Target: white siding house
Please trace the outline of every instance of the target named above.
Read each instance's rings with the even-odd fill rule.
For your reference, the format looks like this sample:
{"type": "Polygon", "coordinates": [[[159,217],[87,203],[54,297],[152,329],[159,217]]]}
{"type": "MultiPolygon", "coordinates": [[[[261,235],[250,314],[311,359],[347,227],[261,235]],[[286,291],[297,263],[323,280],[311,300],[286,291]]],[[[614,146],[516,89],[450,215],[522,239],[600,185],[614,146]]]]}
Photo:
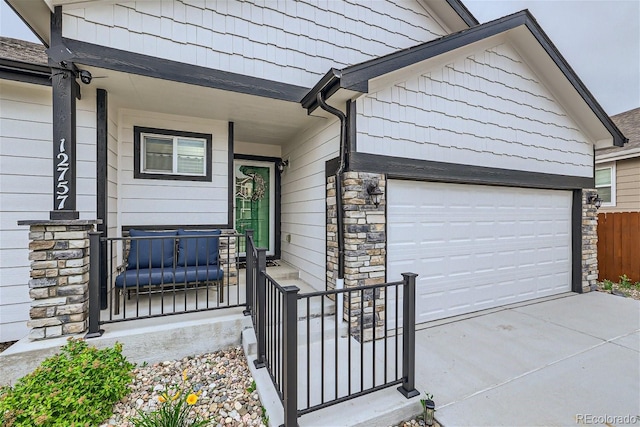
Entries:
{"type": "MultiPolygon", "coordinates": [[[[52,205],[52,177],[51,124],[52,118],[51,89],[45,86],[0,79],[0,229],[2,234],[0,240],[0,342],[22,338],[27,332],[26,322],[29,318],[30,297],[27,284],[29,277],[29,237],[24,228],[17,225],[17,220],[38,219],[48,215],[52,205]]],[[[78,104],[78,207],[81,218],[96,218],[96,207],[95,98],[90,94],[78,104]]]]}
{"type": "Polygon", "coordinates": [[[294,266],[302,280],[317,290],[333,287],[337,277],[348,286],[398,280],[401,272],[410,270],[418,273],[419,322],[569,291],[588,290],[592,265],[583,267],[582,190],[593,187],[593,149],[623,144],[625,140],[527,10],[480,25],[459,0],[293,1],[121,1],[7,0],[47,46],[50,63],[43,52],[25,59],[18,51],[38,48],[25,43],[0,51],[0,342],[24,337],[30,309],[28,231],[16,223],[21,220],[44,219],[59,210],[53,204],[53,116],[69,97],[48,78],[62,72],[78,78],[81,96],[75,109],[63,110],[76,120],[76,206],[80,219],[98,219],[109,237],[121,236],[132,227],[155,229],[187,227],[243,229],[236,191],[244,167],[263,168],[269,179],[268,255],[294,266]],[[171,162],[155,168],[148,165],[170,156],[152,144],[176,147],[197,146],[195,172],[180,170],[178,148],[171,152],[171,162]],[[382,201],[375,204],[366,192],[369,184],[382,186],[382,201]]]}

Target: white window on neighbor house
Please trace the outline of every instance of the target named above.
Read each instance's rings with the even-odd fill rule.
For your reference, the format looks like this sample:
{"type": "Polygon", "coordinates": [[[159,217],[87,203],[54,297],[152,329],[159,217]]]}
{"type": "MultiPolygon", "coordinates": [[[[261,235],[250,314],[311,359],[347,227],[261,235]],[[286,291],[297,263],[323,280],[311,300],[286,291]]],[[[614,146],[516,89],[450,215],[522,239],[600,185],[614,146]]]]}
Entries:
{"type": "Polygon", "coordinates": [[[211,135],[149,128],[134,127],[134,148],[135,178],[204,181],[211,181],[211,135]]]}
{"type": "Polygon", "coordinates": [[[610,164],[606,165],[597,165],[595,173],[595,186],[598,191],[598,195],[602,200],[602,206],[615,206],[615,164],[610,164]]]}

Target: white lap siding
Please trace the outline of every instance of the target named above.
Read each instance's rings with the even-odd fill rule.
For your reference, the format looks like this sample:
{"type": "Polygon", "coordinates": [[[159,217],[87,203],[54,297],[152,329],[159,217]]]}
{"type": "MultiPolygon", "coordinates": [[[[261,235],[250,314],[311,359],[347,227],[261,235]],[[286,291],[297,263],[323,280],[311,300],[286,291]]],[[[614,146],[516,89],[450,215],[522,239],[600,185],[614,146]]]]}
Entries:
{"type": "Polygon", "coordinates": [[[338,156],[340,127],[338,120],[331,120],[308,130],[283,147],[283,159],[288,159],[290,163],[282,177],[282,259],[297,267],[300,271],[301,278],[316,289],[325,289],[326,275],[325,271],[326,251],[326,185],[325,162],[338,156]],[[286,237],[290,235],[290,243],[286,237]]]}
{"type": "Polygon", "coordinates": [[[579,131],[578,127],[509,44],[501,44],[457,58],[448,64],[425,69],[362,97],[357,101],[358,119],[358,151],[400,157],[546,173],[590,177],[593,172],[593,144],[579,131]]]}
{"type": "MultiPolygon", "coordinates": [[[[49,211],[53,208],[52,183],[52,104],[50,87],[1,80],[0,85],[0,342],[22,338],[27,332],[26,322],[29,317],[30,302],[28,285],[30,266],[28,246],[28,227],[18,226],[16,221],[49,219],[49,211]]],[[[95,173],[95,134],[95,97],[92,91],[83,88],[83,99],[77,103],[77,206],[82,219],[95,219],[95,173]]]]}
{"type": "Polygon", "coordinates": [[[120,143],[118,147],[118,159],[119,179],[118,198],[120,205],[119,219],[118,223],[122,226],[141,225],[175,225],[228,224],[228,123],[224,121],[210,120],[130,110],[121,110],[118,130],[120,143]],[[212,134],[212,181],[184,181],[157,179],[134,179],[134,126],[212,134]]]}
{"type": "Polygon", "coordinates": [[[312,87],[329,68],[350,65],[437,38],[447,33],[419,1],[389,0],[358,0],[321,2],[309,1],[183,1],[94,2],[77,5],[68,4],[63,7],[63,36],[91,43],[176,61],[307,87],[312,87]]]}

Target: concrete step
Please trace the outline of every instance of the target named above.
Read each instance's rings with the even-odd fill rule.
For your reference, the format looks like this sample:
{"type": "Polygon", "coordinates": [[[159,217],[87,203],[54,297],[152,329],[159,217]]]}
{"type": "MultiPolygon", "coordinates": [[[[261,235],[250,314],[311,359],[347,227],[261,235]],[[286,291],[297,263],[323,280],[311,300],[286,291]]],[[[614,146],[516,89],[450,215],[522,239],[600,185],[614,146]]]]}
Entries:
{"type": "Polygon", "coordinates": [[[289,264],[280,260],[272,261],[278,265],[267,265],[267,273],[274,279],[279,282],[286,280],[298,280],[300,276],[299,270],[295,268],[289,264]]]}

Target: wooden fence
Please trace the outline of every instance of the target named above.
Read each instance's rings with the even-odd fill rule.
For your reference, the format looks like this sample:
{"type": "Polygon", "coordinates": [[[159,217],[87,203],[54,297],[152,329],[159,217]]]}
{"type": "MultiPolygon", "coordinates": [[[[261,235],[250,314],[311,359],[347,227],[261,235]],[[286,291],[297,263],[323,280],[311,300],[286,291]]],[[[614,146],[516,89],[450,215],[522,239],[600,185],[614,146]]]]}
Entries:
{"type": "Polygon", "coordinates": [[[598,239],[597,252],[600,281],[607,279],[617,282],[620,276],[626,274],[632,281],[640,281],[640,212],[626,212],[622,213],[598,213],[598,239]]]}

